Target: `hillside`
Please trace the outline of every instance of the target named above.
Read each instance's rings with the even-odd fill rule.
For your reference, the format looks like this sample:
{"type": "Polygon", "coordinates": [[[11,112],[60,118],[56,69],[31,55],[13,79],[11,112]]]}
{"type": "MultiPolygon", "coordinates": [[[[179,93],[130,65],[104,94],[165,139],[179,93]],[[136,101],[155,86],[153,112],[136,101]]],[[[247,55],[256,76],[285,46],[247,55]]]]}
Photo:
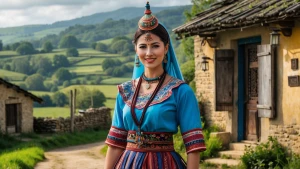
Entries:
{"type": "MultiPolygon", "coordinates": [[[[28,25],[16,27],[0,28],[0,38],[4,44],[12,43],[24,40],[30,41],[37,40],[50,34],[59,34],[60,32],[68,27],[76,25],[93,25],[102,23],[108,19],[117,20],[123,19],[126,20],[130,20],[135,18],[140,17],[144,10],[144,7],[138,8],[129,7],[127,8],[123,8],[113,11],[109,12],[97,13],[92,15],[65,21],[61,21],[50,24],[32,25],[28,25]]],[[[182,8],[190,10],[191,6],[178,7],[177,5],[172,7],[151,7],[152,11],[156,14],[162,11],[166,11],[182,8]]]]}

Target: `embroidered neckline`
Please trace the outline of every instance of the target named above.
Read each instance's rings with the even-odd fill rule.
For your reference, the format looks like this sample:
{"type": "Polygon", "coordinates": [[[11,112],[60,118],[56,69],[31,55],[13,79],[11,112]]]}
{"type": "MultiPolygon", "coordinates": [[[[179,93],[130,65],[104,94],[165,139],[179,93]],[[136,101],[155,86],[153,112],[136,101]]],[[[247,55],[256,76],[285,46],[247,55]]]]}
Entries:
{"type": "MultiPolygon", "coordinates": [[[[158,92],[149,106],[160,103],[169,98],[172,94],[172,89],[173,89],[179,86],[185,82],[176,78],[172,77],[171,77],[169,81],[161,87],[161,88],[158,92]]],[[[122,97],[124,102],[129,106],[131,106],[132,102],[132,98],[136,89],[136,88],[134,85],[134,80],[130,80],[132,81],[128,81],[118,86],[119,91],[122,97]]],[[[144,94],[140,94],[137,99],[137,104],[136,102],[135,108],[140,109],[144,108],[145,105],[149,99],[152,93],[146,93],[144,94]]]]}

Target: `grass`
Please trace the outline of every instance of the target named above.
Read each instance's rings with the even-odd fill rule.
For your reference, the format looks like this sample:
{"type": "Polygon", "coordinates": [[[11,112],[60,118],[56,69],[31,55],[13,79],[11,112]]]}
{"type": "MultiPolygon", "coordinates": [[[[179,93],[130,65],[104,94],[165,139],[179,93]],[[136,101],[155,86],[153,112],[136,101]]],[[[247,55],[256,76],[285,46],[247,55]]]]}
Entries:
{"type": "Polygon", "coordinates": [[[100,82],[103,84],[116,84],[114,85],[120,84],[127,81],[131,80],[131,77],[124,77],[126,78],[120,77],[116,77],[118,78],[111,78],[105,79],[100,82]]]}
{"type": "Polygon", "coordinates": [[[104,101],[105,106],[109,108],[114,109],[115,105],[116,99],[112,98],[113,99],[106,99],[105,103],[104,101]]]}
{"type": "Polygon", "coordinates": [[[92,58],[90,59],[84,60],[75,64],[75,65],[79,66],[86,65],[101,65],[103,61],[105,58],[92,58]]]}
{"type": "Polygon", "coordinates": [[[60,92],[62,92],[68,95],[70,90],[76,89],[77,88],[86,87],[92,90],[95,89],[100,90],[104,94],[106,98],[116,98],[117,93],[118,91],[116,86],[114,85],[83,85],[85,86],[79,85],[74,85],[70,86],[66,88],[60,90],[60,92]]]}
{"type": "Polygon", "coordinates": [[[114,38],[109,38],[111,39],[107,39],[98,41],[99,42],[107,45],[111,44],[111,43],[113,39],[114,38]]]}
{"type": "Polygon", "coordinates": [[[28,91],[37,96],[47,95],[51,96],[53,93],[54,92],[40,91],[28,91]]]}
{"type": "MultiPolygon", "coordinates": [[[[63,118],[70,117],[70,108],[66,107],[36,107],[38,108],[34,108],[33,112],[33,116],[36,117],[50,117],[54,118],[63,117],[63,118]]],[[[78,112],[78,108],[77,110],[74,112],[78,112]]]]}
{"type": "Polygon", "coordinates": [[[5,69],[0,69],[0,77],[4,77],[4,76],[8,77],[13,80],[23,80],[26,75],[27,77],[27,75],[20,73],[11,71],[3,70],[5,69]]]}
{"type": "Polygon", "coordinates": [[[89,72],[87,73],[99,72],[103,72],[102,66],[98,65],[94,66],[82,66],[70,67],[66,68],[71,72],[81,73],[85,73],[89,72]]]}
{"type": "Polygon", "coordinates": [[[44,159],[44,150],[40,147],[32,147],[28,148],[24,148],[20,150],[16,150],[11,152],[4,153],[3,155],[0,155],[0,168],[7,169],[29,169],[34,168],[35,164],[44,159]]]}
{"type": "Polygon", "coordinates": [[[99,141],[105,140],[108,132],[100,130],[94,130],[90,129],[82,132],[67,133],[61,134],[43,135],[39,135],[32,133],[26,135],[22,134],[18,137],[14,137],[5,135],[0,135],[0,168],[11,169],[33,169],[37,162],[44,160],[44,151],[50,150],[52,149],[83,144],[91,143],[99,141]],[[25,142],[21,141],[22,138],[31,138],[31,141],[25,142]]]}

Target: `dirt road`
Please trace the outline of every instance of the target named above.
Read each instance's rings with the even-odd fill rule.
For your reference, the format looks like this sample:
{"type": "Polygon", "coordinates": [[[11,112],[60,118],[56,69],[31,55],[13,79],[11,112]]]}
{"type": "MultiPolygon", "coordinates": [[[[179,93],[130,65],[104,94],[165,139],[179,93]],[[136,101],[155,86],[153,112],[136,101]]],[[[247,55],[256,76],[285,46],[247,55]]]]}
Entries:
{"type": "Polygon", "coordinates": [[[105,160],[104,156],[100,154],[100,149],[104,146],[104,142],[96,142],[98,143],[86,144],[87,145],[73,146],[71,147],[58,149],[47,152],[45,152],[45,155],[46,159],[36,165],[35,169],[89,169],[103,169],[104,167],[104,160],[105,160]]]}

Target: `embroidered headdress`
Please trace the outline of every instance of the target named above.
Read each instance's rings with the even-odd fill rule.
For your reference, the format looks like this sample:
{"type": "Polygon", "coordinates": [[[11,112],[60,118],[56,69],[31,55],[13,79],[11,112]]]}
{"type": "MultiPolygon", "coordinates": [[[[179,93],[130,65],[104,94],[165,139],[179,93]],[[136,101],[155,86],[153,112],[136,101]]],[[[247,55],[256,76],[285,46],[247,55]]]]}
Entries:
{"type": "MultiPolygon", "coordinates": [[[[170,75],[181,80],[183,80],[183,77],[178,63],[176,57],[172,44],[172,42],[169,34],[168,33],[169,39],[169,46],[167,54],[166,53],[167,59],[167,63],[162,63],[163,65],[164,70],[170,75]]],[[[145,14],[139,21],[138,25],[139,29],[146,31],[148,33],[150,32],[151,34],[151,30],[155,29],[158,25],[161,25],[166,31],[167,34],[168,32],[166,28],[163,24],[159,23],[157,18],[153,15],[152,16],[152,12],[151,12],[149,3],[148,1],[145,7],[146,7],[145,14]]],[[[142,63],[140,63],[140,66],[136,66],[135,64],[134,68],[132,78],[133,79],[139,78],[142,74],[144,71],[144,67],[142,63]]],[[[136,61],[138,57],[138,56],[136,54],[135,59],[136,61]]],[[[150,35],[149,39],[151,37],[150,35]]]]}
{"type": "Polygon", "coordinates": [[[141,30],[151,30],[157,27],[158,25],[158,20],[153,14],[152,16],[152,11],[151,13],[149,2],[147,2],[146,7],[145,5],[146,9],[144,13],[145,15],[139,20],[138,25],[141,30]]]}

